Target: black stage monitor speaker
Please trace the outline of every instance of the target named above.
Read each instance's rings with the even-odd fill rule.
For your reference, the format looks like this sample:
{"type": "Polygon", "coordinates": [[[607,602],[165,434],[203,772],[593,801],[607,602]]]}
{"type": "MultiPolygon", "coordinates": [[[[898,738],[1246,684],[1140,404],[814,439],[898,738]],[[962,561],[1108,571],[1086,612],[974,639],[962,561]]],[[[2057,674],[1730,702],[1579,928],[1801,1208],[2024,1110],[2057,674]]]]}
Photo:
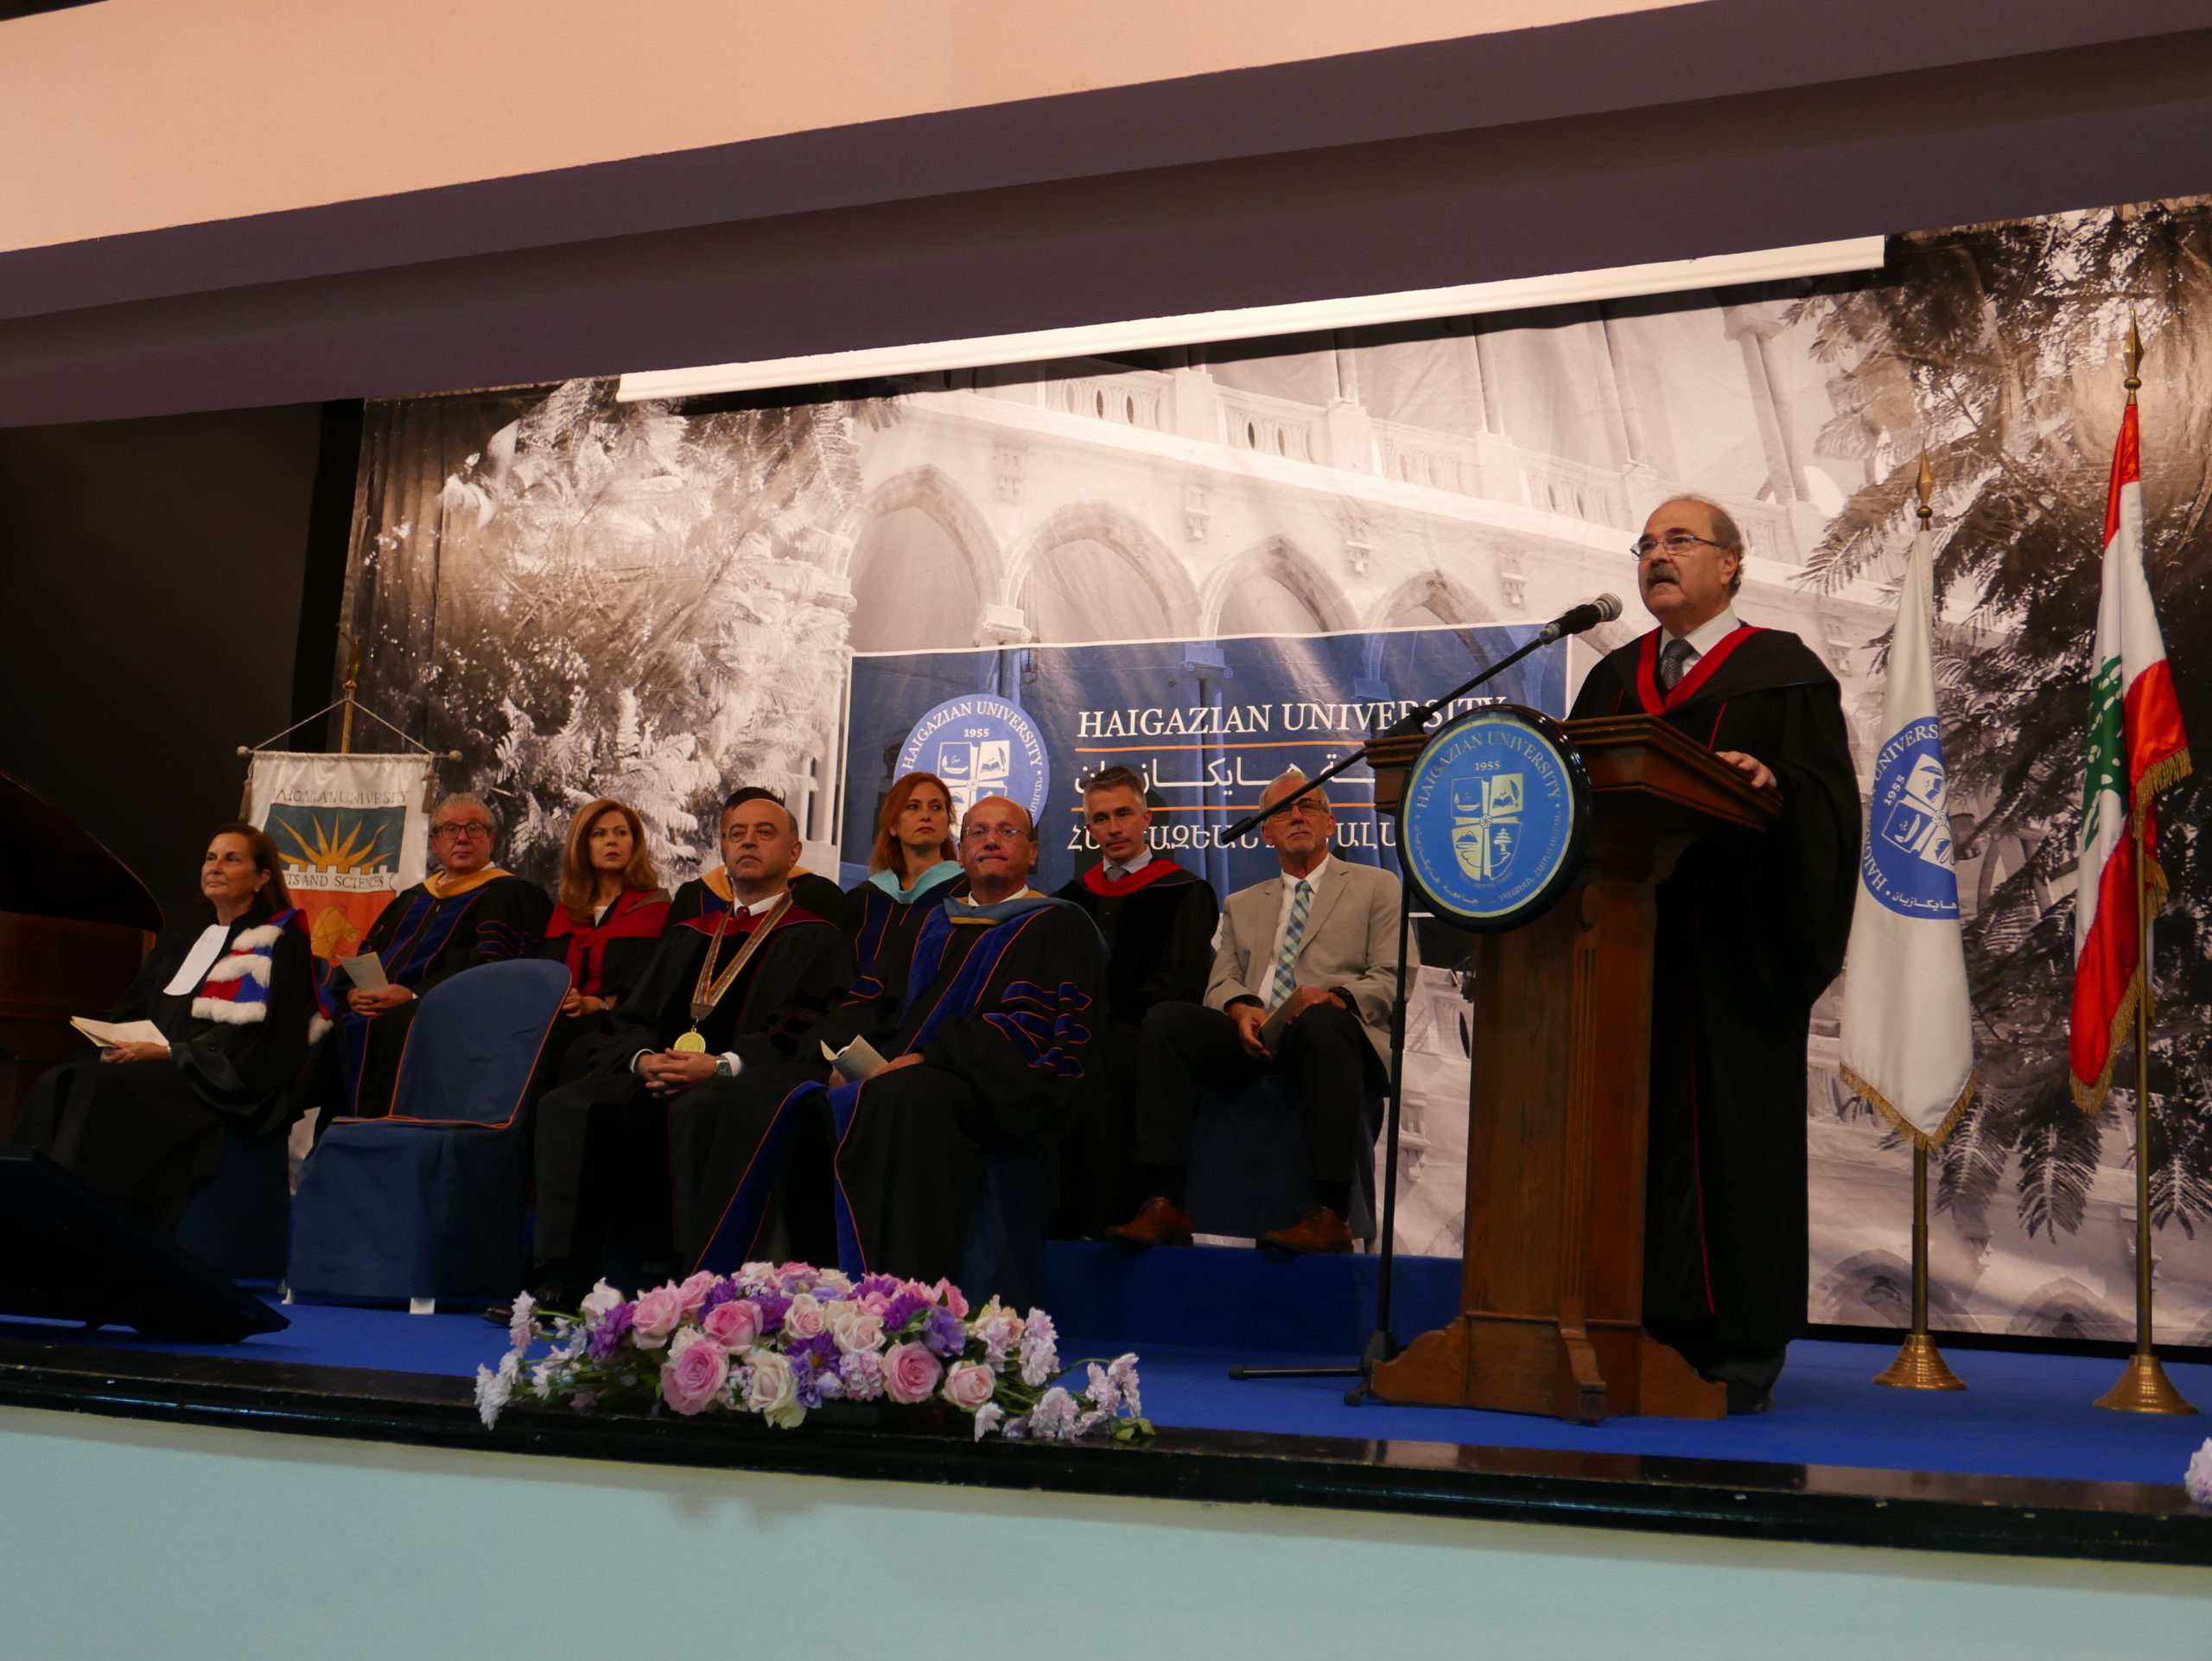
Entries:
{"type": "Polygon", "coordinates": [[[227,1344],[289,1327],[287,1317],[176,1245],[124,1213],[42,1153],[23,1148],[0,1148],[0,1314],[80,1321],[90,1327],[125,1326],[150,1339],[227,1344]]]}

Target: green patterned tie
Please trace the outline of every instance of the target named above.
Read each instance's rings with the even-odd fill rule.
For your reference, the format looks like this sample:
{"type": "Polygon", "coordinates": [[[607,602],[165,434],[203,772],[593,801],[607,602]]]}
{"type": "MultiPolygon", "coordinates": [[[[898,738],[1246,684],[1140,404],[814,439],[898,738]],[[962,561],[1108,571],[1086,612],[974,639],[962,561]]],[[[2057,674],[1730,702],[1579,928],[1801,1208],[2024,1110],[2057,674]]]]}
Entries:
{"type": "Polygon", "coordinates": [[[1308,915],[1313,885],[1303,877],[1296,881],[1288,921],[1275,960],[1268,1013],[1280,1006],[1295,989],[1294,966],[1308,915]]]}

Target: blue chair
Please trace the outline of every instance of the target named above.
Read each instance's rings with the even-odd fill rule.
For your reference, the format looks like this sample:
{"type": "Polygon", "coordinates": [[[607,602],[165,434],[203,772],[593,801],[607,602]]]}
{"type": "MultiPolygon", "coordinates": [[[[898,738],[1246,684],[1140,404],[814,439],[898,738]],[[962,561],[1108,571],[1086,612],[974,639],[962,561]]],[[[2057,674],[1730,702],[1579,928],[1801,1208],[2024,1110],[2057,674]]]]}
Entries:
{"type": "Polygon", "coordinates": [[[337,1120],[324,1133],[300,1173],[288,1279],[292,1295],[305,1301],[370,1302],[505,1299],[523,1285],[527,1267],[524,1219],[528,1159],[524,1117],[544,1046],[570,983],[565,964],[535,959],[480,964],[432,988],[415,1015],[400,1061],[391,1117],[337,1120]]]}
{"type": "Polygon", "coordinates": [[[216,1172],[192,1192],[178,1226],[175,1243],[230,1280],[276,1282],[284,1276],[290,1203],[288,1142],[282,1132],[256,1135],[226,1125],[216,1172]]]}
{"type": "MultiPolygon", "coordinates": [[[[1303,1108],[1289,1079],[1268,1076],[1238,1091],[1203,1091],[1186,1169],[1186,1199],[1195,1232],[1251,1239],[1296,1222],[1313,1201],[1303,1108]]],[[[1361,1161],[1352,1192],[1349,1223],[1355,1238],[1372,1243],[1376,1237],[1374,1167],[1369,1160],[1361,1161]]],[[[1362,1100],[1370,1147],[1383,1123],[1384,1098],[1370,1093],[1362,1100]]]]}

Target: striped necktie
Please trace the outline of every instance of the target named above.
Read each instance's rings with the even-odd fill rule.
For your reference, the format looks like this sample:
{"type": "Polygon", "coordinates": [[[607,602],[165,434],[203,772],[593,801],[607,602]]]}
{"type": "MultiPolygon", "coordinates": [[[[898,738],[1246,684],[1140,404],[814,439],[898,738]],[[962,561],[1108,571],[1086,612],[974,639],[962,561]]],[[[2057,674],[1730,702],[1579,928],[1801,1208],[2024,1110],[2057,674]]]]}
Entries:
{"type": "Polygon", "coordinates": [[[1275,959],[1268,1009],[1270,1013],[1289,997],[1296,987],[1294,967],[1309,912],[1312,888],[1310,881],[1301,877],[1295,884],[1289,916],[1275,959]]]}

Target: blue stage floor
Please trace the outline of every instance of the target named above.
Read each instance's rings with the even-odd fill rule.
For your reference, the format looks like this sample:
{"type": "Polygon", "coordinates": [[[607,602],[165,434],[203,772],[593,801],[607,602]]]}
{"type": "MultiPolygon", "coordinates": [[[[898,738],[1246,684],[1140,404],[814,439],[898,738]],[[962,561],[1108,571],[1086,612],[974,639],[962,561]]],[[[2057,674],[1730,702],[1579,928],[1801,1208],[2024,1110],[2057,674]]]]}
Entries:
{"type": "MultiPolygon", "coordinates": [[[[1070,1360],[1135,1349],[1141,1359],[1147,1414],[1162,1425],[1306,1435],[2029,1477],[2178,1483],[2191,1452],[2212,1433],[2212,1420],[2104,1413],[2089,1405],[2117,1378],[2120,1363],[2109,1359],[1953,1349],[1946,1356],[1968,1390],[1939,1393],[1884,1390],[1869,1382],[1892,1354],[1885,1346],[1806,1341],[1794,1346],[1770,1414],[1717,1422],[1627,1419],[1586,1429],[1536,1417],[1458,1410],[1343,1404],[1343,1380],[1229,1381],[1228,1365],[1302,1365],[1350,1357],[1372,1319],[1373,1262],[1347,1258],[1279,1263],[1255,1253],[1202,1248],[1127,1257],[1103,1248],[1055,1246],[1049,1299],[1070,1360]]],[[[233,1346],[155,1345],[128,1333],[93,1334],[91,1342],[245,1359],[467,1376],[500,1353],[502,1334],[472,1311],[414,1316],[398,1311],[294,1305],[289,1329],[233,1346]]],[[[1400,1284],[1396,1329],[1402,1339],[1447,1318],[1456,1264],[1418,1258],[1400,1284]]],[[[2173,1382],[2195,1403],[2212,1409],[2212,1365],[2171,1365],[2173,1382]]],[[[86,1341],[75,1327],[4,1321],[0,1340],[86,1341]]]]}

